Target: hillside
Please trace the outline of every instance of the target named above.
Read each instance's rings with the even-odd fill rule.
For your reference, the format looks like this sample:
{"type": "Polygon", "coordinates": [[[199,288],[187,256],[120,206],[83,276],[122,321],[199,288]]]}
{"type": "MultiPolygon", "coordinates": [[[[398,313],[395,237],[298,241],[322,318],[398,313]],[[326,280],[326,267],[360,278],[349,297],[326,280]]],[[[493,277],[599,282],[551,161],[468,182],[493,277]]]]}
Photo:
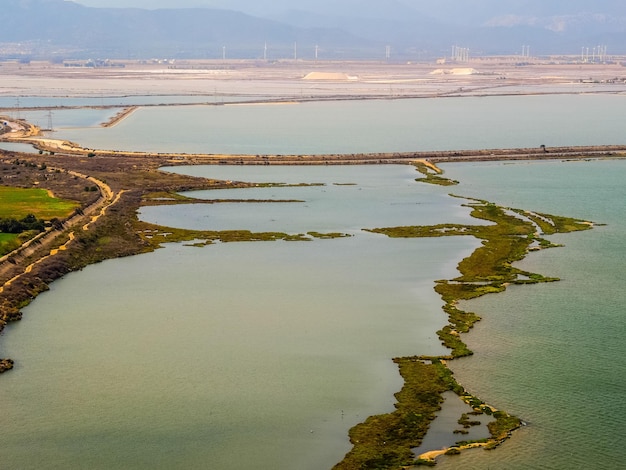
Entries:
{"type": "Polygon", "coordinates": [[[519,54],[524,46],[534,55],[559,54],[581,54],[581,48],[605,47],[609,54],[626,54],[626,4],[606,0],[590,5],[579,0],[546,2],[511,2],[442,0],[434,5],[423,0],[345,0],[339,3],[326,1],[274,2],[270,8],[240,0],[213,2],[228,9],[204,8],[181,8],[155,9],[92,7],[65,0],[2,0],[0,11],[3,26],[0,30],[0,58],[146,58],[251,58],[282,59],[294,57],[312,59],[317,53],[322,59],[385,58],[388,45],[393,60],[417,60],[448,56],[453,45],[469,49],[472,55],[495,54],[519,54]]]}

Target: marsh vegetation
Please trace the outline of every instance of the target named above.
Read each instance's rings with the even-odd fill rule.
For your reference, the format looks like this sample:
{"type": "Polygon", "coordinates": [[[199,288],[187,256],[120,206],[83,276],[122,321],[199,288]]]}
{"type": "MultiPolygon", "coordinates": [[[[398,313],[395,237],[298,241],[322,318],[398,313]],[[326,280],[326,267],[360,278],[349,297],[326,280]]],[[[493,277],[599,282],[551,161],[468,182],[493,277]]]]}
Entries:
{"type": "MultiPolygon", "coordinates": [[[[449,323],[437,332],[442,343],[451,350],[450,355],[443,357],[398,358],[394,360],[400,367],[400,372],[405,381],[405,387],[397,395],[396,411],[390,414],[370,418],[351,430],[350,437],[354,448],[336,469],[378,468],[395,469],[415,464],[415,456],[411,449],[418,446],[441,403],[443,391],[452,390],[460,396],[478,413],[487,413],[496,419],[487,426],[492,437],[480,442],[458,442],[456,449],[477,444],[492,450],[522,424],[518,418],[493,408],[465,391],[454,379],[444,361],[473,354],[462,339],[460,334],[468,332],[480,317],[474,313],[458,309],[458,302],[505,290],[507,285],[558,281],[558,279],[524,271],[513,266],[513,263],[524,258],[532,247],[555,247],[542,236],[546,234],[563,233],[591,229],[592,223],[577,219],[505,208],[483,200],[469,199],[467,205],[472,208],[472,217],[492,223],[488,225],[468,225],[444,224],[433,226],[412,226],[370,229],[370,231],[393,237],[411,238],[416,237],[473,236],[481,240],[481,246],[459,263],[458,268],[461,275],[453,279],[436,281],[435,290],[442,298],[449,323]]],[[[417,459],[419,465],[433,465],[433,459],[417,459]]],[[[460,424],[475,424],[467,417],[461,417],[460,424]]]]}
{"type": "MultiPolygon", "coordinates": [[[[419,237],[472,236],[481,240],[481,246],[457,265],[460,275],[453,279],[438,280],[433,288],[443,300],[449,323],[437,332],[441,341],[451,352],[443,357],[414,356],[394,358],[405,384],[395,396],[397,401],[394,412],[370,417],[349,432],[353,448],[335,468],[340,469],[383,468],[393,469],[418,464],[434,464],[430,459],[416,459],[413,449],[419,445],[441,405],[443,391],[453,391],[465,400],[476,412],[489,414],[497,419],[488,426],[492,437],[480,444],[490,449],[496,446],[520,425],[520,420],[494,408],[468,393],[456,382],[445,361],[473,354],[461,338],[480,318],[477,314],[459,309],[458,302],[501,291],[509,284],[550,282],[556,279],[518,269],[512,264],[524,257],[530,250],[553,246],[543,235],[590,229],[590,223],[576,219],[501,207],[487,201],[466,198],[473,217],[486,221],[489,225],[449,224],[377,228],[367,230],[391,237],[415,238],[419,237]]],[[[65,166],[89,174],[110,185],[119,195],[119,200],[108,208],[106,214],[85,230],[77,230],[71,248],[44,259],[30,272],[21,274],[19,282],[6,286],[0,296],[0,330],[6,322],[20,319],[20,309],[48,287],[49,283],[69,272],[106,259],[151,251],[165,243],[187,242],[195,246],[202,246],[216,242],[255,241],[309,241],[315,238],[344,237],[348,234],[311,232],[294,234],[278,232],[254,232],[246,230],[211,231],[159,226],[137,220],[137,210],[144,205],[234,202],[226,199],[204,200],[192,199],[178,193],[187,190],[254,186],[253,184],[218,181],[160,172],[156,169],[167,161],[163,157],[124,158],[103,155],[82,159],[46,155],[55,167],[65,166]]],[[[43,257],[51,246],[37,250],[19,263],[25,265],[43,257]]],[[[86,204],[84,182],[77,181],[73,192],[86,204]]],[[[69,228],[56,239],[52,248],[61,246],[70,239],[69,228]]],[[[15,274],[20,266],[11,266],[3,275],[3,281],[15,274]]],[[[14,362],[5,358],[2,362],[8,369],[14,362]]],[[[40,171],[41,166],[34,163],[29,169],[40,171]]],[[[459,441],[458,448],[472,443],[459,441]]],[[[36,155],[22,158],[37,161],[36,155]]],[[[74,181],[66,174],[64,182],[74,181]]],[[[41,207],[51,202],[43,199],[41,207]]]]}

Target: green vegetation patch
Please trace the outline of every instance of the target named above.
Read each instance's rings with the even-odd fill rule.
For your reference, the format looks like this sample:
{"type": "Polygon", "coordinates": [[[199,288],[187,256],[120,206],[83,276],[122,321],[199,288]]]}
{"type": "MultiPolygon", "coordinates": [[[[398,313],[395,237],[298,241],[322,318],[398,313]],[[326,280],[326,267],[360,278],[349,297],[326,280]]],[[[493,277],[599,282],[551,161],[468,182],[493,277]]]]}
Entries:
{"type": "Polygon", "coordinates": [[[305,202],[301,200],[285,199],[273,199],[206,199],[189,197],[182,194],[171,192],[153,192],[144,196],[142,200],[142,205],[146,206],[169,205],[194,204],[206,204],[229,203],[286,203],[305,202]]]}
{"type": "Polygon", "coordinates": [[[275,241],[279,240],[290,241],[310,241],[314,238],[322,239],[326,239],[350,237],[352,235],[336,232],[327,233],[311,232],[304,234],[291,234],[280,232],[254,232],[246,230],[202,231],[159,226],[143,222],[137,222],[137,228],[140,235],[146,242],[154,248],[160,247],[163,243],[178,242],[194,242],[192,246],[199,247],[218,242],[265,241],[275,241]]]}
{"type": "MultiPolygon", "coordinates": [[[[443,360],[472,355],[471,351],[461,339],[461,334],[467,332],[480,318],[477,314],[458,309],[458,302],[505,290],[508,283],[523,284],[558,280],[512,267],[513,262],[523,259],[533,246],[548,247],[555,246],[537,235],[537,226],[544,233],[564,233],[592,228],[592,223],[575,219],[504,208],[486,201],[469,199],[473,217],[492,222],[488,225],[458,225],[452,224],[383,228],[368,230],[392,237],[425,237],[470,235],[482,240],[481,246],[458,264],[460,276],[452,280],[436,281],[435,289],[445,302],[443,308],[450,322],[437,332],[442,344],[452,351],[447,357],[423,357],[394,359],[406,384],[397,395],[396,411],[390,414],[373,416],[350,430],[350,438],[354,447],[334,469],[400,469],[415,465],[435,465],[434,460],[416,459],[411,449],[419,445],[440,405],[443,391],[452,390],[463,398],[474,409],[474,413],[492,415],[496,420],[488,424],[491,438],[479,441],[487,449],[497,446],[522,424],[519,418],[495,410],[474,396],[468,395],[454,379],[443,360]]],[[[466,418],[461,424],[465,426],[477,423],[466,418]]],[[[456,453],[459,447],[454,447],[451,453],[456,453]]]]}
{"type": "Polygon", "coordinates": [[[326,183],[283,183],[269,182],[267,183],[257,183],[253,185],[256,187],[276,187],[280,188],[287,187],[309,187],[326,186],[326,183]]]}
{"type": "Polygon", "coordinates": [[[19,220],[12,218],[0,218],[0,256],[10,252],[16,249],[21,245],[45,230],[46,226],[45,221],[41,219],[37,219],[34,215],[30,214],[19,220]]]}
{"type": "MultiPolygon", "coordinates": [[[[455,379],[449,369],[441,358],[420,356],[398,358],[394,359],[405,382],[401,391],[395,394],[397,401],[393,412],[369,417],[362,423],[356,425],[349,432],[350,441],[354,445],[341,462],[334,466],[332,470],[393,469],[403,469],[418,465],[434,466],[434,460],[416,458],[413,449],[420,446],[431,422],[441,408],[444,392],[451,391],[458,395],[473,408],[472,415],[490,415],[496,419],[487,425],[490,435],[488,439],[458,442],[451,452],[453,455],[459,451],[459,446],[480,442],[486,449],[492,449],[509,437],[511,432],[520,427],[521,423],[519,419],[504,412],[495,410],[476,397],[467,393],[455,379]]],[[[480,425],[480,421],[470,419],[468,415],[463,415],[458,423],[465,427],[480,425]]]]}
{"type": "Polygon", "coordinates": [[[0,233],[0,257],[18,248],[21,244],[18,234],[12,234],[0,233]]]}
{"type": "Polygon", "coordinates": [[[416,181],[421,182],[443,186],[450,186],[457,185],[460,183],[458,181],[449,179],[442,176],[443,171],[434,165],[430,166],[422,162],[414,162],[413,164],[420,173],[425,177],[417,178],[416,181]]]}
{"type": "Polygon", "coordinates": [[[51,197],[45,189],[28,189],[0,186],[0,218],[10,218],[21,219],[31,214],[40,219],[49,220],[55,218],[64,218],[70,215],[80,205],[77,202],[51,197]]]}
{"type": "MultiPolygon", "coordinates": [[[[496,419],[487,425],[490,434],[489,438],[476,441],[457,442],[457,446],[452,447],[451,454],[459,453],[459,446],[480,442],[487,449],[494,448],[510,436],[511,432],[520,427],[521,423],[519,419],[504,412],[495,410],[476,397],[467,393],[464,389],[454,378],[452,373],[441,358],[420,356],[398,358],[394,359],[405,382],[401,391],[395,394],[397,401],[393,412],[370,417],[350,430],[349,435],[353,447],[340,463],[334,466],[332,470],[393,469],[405,469],[417,465],[434,466],[434,460],[416,458],[413,449],[420,446],[431,422],[441,408],[444,392],[451,391],[460,396],[467,404],[473,408],[472,415],[490,415],[496,419]]],[[[462,426],[468,427],[482,424],[477,420],[471,420],[468,415],[463,415],[459,421],[462,426]]]]}
{"type": "Polygon", "coordinates": [[[471,225],[443,224],[432,226],[417,226],[382,228],[372,229],[371,232],[384,234],[390,237],[432,237],[470,235],[482,240],[481,246],[459,263],[458,269],[461,274],[457,279],[436,281],[435,289],[445,302],[444,309],[448,315],[450,324],[437,332],[443,344],[452,350],[451,357],[459,357],[472,354],[458,334],[469,330],[479,318],[477,315],[459,310],[456,302],[503,291],[509,283],[522,284],[555,281],[559,279],[524,271],[512,266],[514,262],[522,260],[534,245],[540,248],[555,246],[535,234],[540,221],[545,232],[554,233],[563,233],[591,229],[592,223],[572,218],[535,213],[521,210],[504,208],[484,200],[468,199],[467,207],[472,207],[471,215],[475,218],[491,222],[491,225],[471,225]]]}
{"type": "Polygon", "coordinates": [[[405,382],[401,391],[395,394],[397,401],[395,405],[396,410],[391,413],[368,417],[365,422],[356,425],[350,430],[349,435],[353,448],[339,464],[335,465],[334,470],[378,469],[397,469],[416,464],[412,449],[420,445],[436,412],[440,410],[444,392],[458,387],[447,367],[437,360],[422,360],[419,356],[394,359],[405,382]]]}
{"type": "Polygon", "coordinates": [[[318,232],[312,231],[311,232],[307,232],[307,234],[314,238],[322,239],[326,239],[341,238],[351,237],[353,235],[337,232],[322,233],[318,232]]]}
{"type": "Polygon", "coordinates": [[[522,423],[520,419],[503,411],[496,411],[492,413],[496,420],[488,424],[488,428],[492,437],[485,449],[489,450],[494,448],[508,438],[512,431],[519,428],[522,423]]]}
{"type": "Polygon", "coordinates": [[[303,234],[290,234],[279,232],[253,232],[246,230],[204,231],[165,227],[144,222],[136,221],[136,227],[140,236],[152,249],[159,248],[164,243],[194,241],[193,246],[201,246],[217,242],[265,241],[274,241],[278,240],[293,241],[310,241],[311,238],[303,234]]]}

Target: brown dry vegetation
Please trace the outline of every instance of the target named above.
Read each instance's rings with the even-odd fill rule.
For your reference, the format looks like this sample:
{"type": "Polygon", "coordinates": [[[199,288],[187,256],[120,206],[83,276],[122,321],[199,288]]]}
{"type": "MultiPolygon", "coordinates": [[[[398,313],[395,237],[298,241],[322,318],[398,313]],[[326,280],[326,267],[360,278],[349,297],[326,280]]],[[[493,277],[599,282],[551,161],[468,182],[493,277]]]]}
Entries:
{"type": "Polygon", "coordinates": [[[129,158],[98,156],[91,158],[26,154],[1,151],[0,184],[23,187],[38,187],[48,189],[60,197],[78,201],[83,209],[94,203],[101,194],[97,191],[85,191],[94,183],[74,175],[70,175],[69,171],[91,176],[108,184],[116,195],[122,192],[118,201],[107,209],[105,215],[101,217],[86,230],[81,227],[90,219],[78,217],[75,224],[62,226],[53,233],[53,241],[45,243],[34,242],[30,250],[21,255],[12,256],[0,264],[0,323],[0,332],[7,322],[21,318],[19,310],[41,292],[47,289],[49,283],[69,272],[106,259],[137,254],[154,248],[139,236],[133,223],[144,194],[156,191],[176,191],[225,187],[226,183],[218,181],[173,174],[158,171],[159,166],[168,163],[164,158],[156,157],[129,158]],[[67,250],[61,250],[53,256],[49,256],[51,249],[57,248],[68,241],[70,232],[75,232],[75,239],[67,250]],[[25,272],[26,267],[37,261],[30,272],[25,272]],[[8,280],[20,275],[15,281],[7,284],[8,280]],[[40,170],[43,162],[48,166],[45,170],[40,170]]]}

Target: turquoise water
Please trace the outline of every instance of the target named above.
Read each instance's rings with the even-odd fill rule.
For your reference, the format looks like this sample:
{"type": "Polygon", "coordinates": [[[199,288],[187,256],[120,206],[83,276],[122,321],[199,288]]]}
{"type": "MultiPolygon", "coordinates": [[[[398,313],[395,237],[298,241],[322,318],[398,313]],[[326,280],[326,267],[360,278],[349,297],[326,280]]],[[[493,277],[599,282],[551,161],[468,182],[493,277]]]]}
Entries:
{"type": "Polygon", "coordinates": [[[302,154],[376,152],[526,147],[573,145],[625,144],[623,124],[626,120],[626,95],[553,95],[549,96],[521,96],[442,98],[305,103],[284,105],[163,107],[139,109],[118,125],[112,128],[66,130],[56,133],[56,137],[78,142],[89,148],[108,148],[114,145],[114,150],[128,150],[162,152],[253,154],[302,154]]]}
{"type": "Polygon", "coordinates": [[[549,237],[566,246],[532,254],[519,264],[522,268],[561,278],[559,283],[509,288],[505,293],[468,302],[465,306],[482,314],[483,320],[467,338],[468,344],[476,353],[473,357],[452,363],[457,378],[482,398],[519,416],[530,424],[494,452],[474,451],[458,458],[442,458],[439,467],[446,469],[473,469],[496,468],[519,469],[609,469],[624,468],[623,451],[618,439],[623,433],[622,417],[626,411],[623,392],[626,386],[626,346],[622,338],[626,330],[624,278],[623,271],[626,260],[626,190],[623,183],[626,177],[626,160],[570,163],[545,163],[444,165],[448,175],[463,182],[457,189],[460,194],[480,196],[502,204],[579,217],[606,224],[591,231],[549,237]]]}

